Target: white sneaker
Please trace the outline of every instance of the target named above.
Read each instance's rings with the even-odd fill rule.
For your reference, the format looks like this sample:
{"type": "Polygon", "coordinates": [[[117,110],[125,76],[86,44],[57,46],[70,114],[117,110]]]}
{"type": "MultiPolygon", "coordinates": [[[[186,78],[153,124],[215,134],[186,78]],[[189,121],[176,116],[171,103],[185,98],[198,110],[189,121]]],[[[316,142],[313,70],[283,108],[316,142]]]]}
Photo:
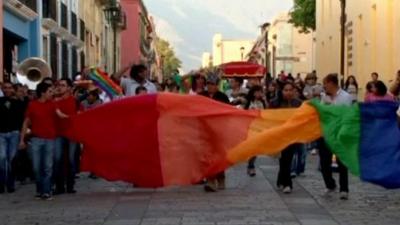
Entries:
{"type": "Polygon", "coordinates": [[[340,192],[340,199],[343,200],[348,200],[349,196],[348,197],[348,192],[340,192]]]}
{"type": "Polygon", "coordinates": [[[333,197],[331,196],[335,193],[336,189],[326,189],[325,193],[324,194],[325,197],[333,197]]]}
{"type": "Polygon", "coordinates": [[[282,192],[286,194],[290,194],[292,191],[292,189],[288,186],[286,186],[283,190],[282,192]]]}

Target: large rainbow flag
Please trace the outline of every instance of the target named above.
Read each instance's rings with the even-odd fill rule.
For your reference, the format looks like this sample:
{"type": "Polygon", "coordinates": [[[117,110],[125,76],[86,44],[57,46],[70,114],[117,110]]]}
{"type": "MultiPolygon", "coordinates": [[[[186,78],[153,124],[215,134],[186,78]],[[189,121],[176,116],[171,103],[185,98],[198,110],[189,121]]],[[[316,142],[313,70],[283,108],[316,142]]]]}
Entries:
{"type": "Polygon", "coordinates": [[[83,170],[90,171],[110,181],[119,180],[129,182],[141,187],[156,187],[193,184],[208,176],[213,175],[235,164],[246,160],[255,155],[277,155],[287,146],[294,143],[306,143],[324,137],[332,151],[347,165],[352,173],[359,176],[364,180],[389,188],[400,188],[400,134],[396,114],[397,105],[393,103],[360,104],[349,107],[322,105],[315,101],[303,104],[300,108],[256,111],[244,111],[201,96],[190,96],[170,94],[157,94],[122,99],[99,107],[71,118],[71,138],[84,144],[83,170]]]}

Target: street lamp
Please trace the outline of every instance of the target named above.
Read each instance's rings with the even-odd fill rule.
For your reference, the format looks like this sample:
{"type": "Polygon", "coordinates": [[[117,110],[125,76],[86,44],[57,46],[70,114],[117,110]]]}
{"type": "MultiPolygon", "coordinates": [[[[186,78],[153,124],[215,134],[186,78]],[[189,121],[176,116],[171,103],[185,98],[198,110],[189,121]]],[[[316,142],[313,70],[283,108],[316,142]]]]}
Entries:
{"type": "Polygon", "coordinates": [[[116,32],[118,23],[121,21],[121,6],[115,1],[117,0],[110,0],[104,10],[105,16],[106,19],[113,29],[113,72],[116,73],[116,67],[117,61],[116,63],[117,53],[117,36],[116,32]]]}
{"type": "Polygon", "coordinates": [[[245,48],[243,46],[240,48],[241,56],[241,61],[244,61],[244,52],[245,48]]]}
{"type": "Polygon", "coordinates": [[[270,64],[269,55],[269,50],[268,52],[269,46],[269,41],[268,39],[269,35],[269,31],[270,23],[266,22],[268,23],[264,23],[262,26],[263,33],[265,34],[265,50],[266,48],[265,55],[265,61],[266,73],[268,74],[270,70],[269,66],[270,68],[269,62],[270,64]]]}

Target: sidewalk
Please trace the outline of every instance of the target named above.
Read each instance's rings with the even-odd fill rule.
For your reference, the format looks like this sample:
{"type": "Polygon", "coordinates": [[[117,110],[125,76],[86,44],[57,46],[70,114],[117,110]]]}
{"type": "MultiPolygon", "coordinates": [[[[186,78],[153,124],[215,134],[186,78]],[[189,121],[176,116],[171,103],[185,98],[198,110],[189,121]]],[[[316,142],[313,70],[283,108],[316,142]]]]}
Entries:
{"type": "Polygon", "coordinates": [[[316,157],[311,155],[305,177],[296,178],[294,184],[294,192],[289,195],[280,194],[275,188],[277,168],[277,163],[275,159],[264,157],[257,159],[258,172],[256,178],[247,177],[245,164],[237,166],[227,171],[227,190],[214,193],[204,193],[201,185],[188,187],[173,187],[162,189],[133,189],[130,185],[122,183],[111,183],[100,180],[89,180],[85,174],[78,181],[78,194],[57,196],[53,201],[47,202],[33,199],[34,185],[28,185],[20,186],[15,194],[0,195],[0,225],[21,225],[25,224],[40,225],[68,225],[74,224],[95,225],[137,225],[177,224],[192,225],[268,225],[293,225],[302,224],[306,225],[367,224],[399,224],[400,218],[400,191],[388,191],[378,187],[367,184],[363,184],[356,178],[352,178],[350,200],[341,202],[338,195],[329,199],[322,196],[324,189],[321,176],[316,169],[316,157]]]}

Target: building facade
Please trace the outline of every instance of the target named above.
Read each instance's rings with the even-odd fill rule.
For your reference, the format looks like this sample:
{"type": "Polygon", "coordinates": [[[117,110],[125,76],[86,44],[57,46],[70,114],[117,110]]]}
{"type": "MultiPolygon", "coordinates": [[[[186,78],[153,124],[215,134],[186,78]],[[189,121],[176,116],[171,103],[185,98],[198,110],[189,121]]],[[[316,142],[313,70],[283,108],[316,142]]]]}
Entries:
{"type": "Polygon", "coordinates": [[[269,24],[268,22],[261,27],[261,35],[260,35],[248,56],[250,62],[251,61],[269,67],[268,70],[274,77],[282,71],[286,73],[298,74],[299,73],[304,75],[314,70],[315,66],[315,49],[313,33],[307,33],[309,34],[302,33],[289,22],[289,15],[287,12],[281,13],[269,24]],[[265,43],[267,39],[269,43],[265,43]],[[266,52],[266,48],[268,48],[268,52],[266,52]]]}
{"type": "Polygon", "coordinates": [[[3,6],[2,12],[3,16],[2,42],[3,48],[2,60],[3,67],[1,71],[2,73],[1,80],[6,80],[15,81],[16,77],[15,75],[17,66],[20,62],[27,58],[35,56],[40,56],[40,6],[41,1],[33,0],[29,1],[3,0],[2,6],[3,6]]]}
{"type": "Polygon", "coordinates": [[[223,39],[222,34],[216,34],[213,36],[212,55],[212,66],[217,66],[221,64],[230,62],[235,61],[243,61],[246,59],[246,55],[250,52],[255,42],[251,40],[235,40],[223,39]]]}
{"type": "Polygon", "coordinates": [[[146,65],[150,70],[151,79],[159,79],[160,73],[160,58],[163,56],[158,56],[155,47],[156,34],[155,33],[154,23],[149,15],[145,6],[142,0],[121,0],[121,5],[124,12],[130,12],[126,14],[127,25],[126,29],[121,34],[121,45],[125,47],[121,49],[121,66],[124,67],[132,63],[141,63],[146,65]]]}
{"type": "MultiPolygon", "coordinates": [[[[370,79],[370,74],[377,71],[380,75],[380,79],[387,83],[394,78],[396,71],[400,69],[400,16],[395,10],[400,8],[400,1],[392,0],[352,0],[347,2],[346,12],[347,14],[345,47],[345,79],[350,75],[354,75],[358,81],[362,90],[370,79]]],[[[316,7],[316,18],[317,26],[316,30],[317,52],[316,66],[317,72],[323,76],[329,73],[340,73],[340,51],[341,47],[340,38],[340,18],[341,12],[340,1],[334,0],[318,0],[316,7]]]]}

